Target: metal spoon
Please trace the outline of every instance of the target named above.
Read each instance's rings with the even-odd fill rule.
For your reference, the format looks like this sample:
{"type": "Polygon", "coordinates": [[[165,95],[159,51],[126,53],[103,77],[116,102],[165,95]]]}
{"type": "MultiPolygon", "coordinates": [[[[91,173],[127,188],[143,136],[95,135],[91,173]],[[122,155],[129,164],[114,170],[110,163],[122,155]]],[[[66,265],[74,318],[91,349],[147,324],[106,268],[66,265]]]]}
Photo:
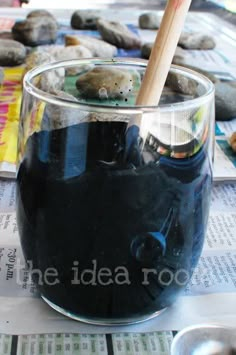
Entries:
{"type": "Polygon", "coordinates": [[[218,325],[198,325],[196,326],[192,326],[184,329],[177,334],[174,339],[171,348],[171,355],[236,355],[236,329],[234,328],[218,325]]]}

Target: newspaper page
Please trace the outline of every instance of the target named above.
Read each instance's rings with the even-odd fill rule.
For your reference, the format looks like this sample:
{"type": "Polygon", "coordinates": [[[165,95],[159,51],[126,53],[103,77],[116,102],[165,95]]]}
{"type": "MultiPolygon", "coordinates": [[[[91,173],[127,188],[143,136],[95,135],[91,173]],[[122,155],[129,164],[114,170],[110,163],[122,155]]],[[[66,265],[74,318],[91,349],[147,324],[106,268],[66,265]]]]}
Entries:
{"type": "Polygon", "coordinates": [[[31,279],[29,272],[25,267],[24,260],[17,233],[17,227],[13,208],[15,192],[14,183],[4,182],[0,201],[7,200],[12,202],[2,204],[1,210],[0,241],[0,333],[8,334],[72,333],[93,334],[128,333],[132,332],[143,333],[157,331],[179,330],[189,325],[207,322],[207,323],[216,322],[220,324],[229,324],[236,327],[236,207],[236,183],[217,184],[213,187],[212,197],[208,228],[202,255],[192,278],[183,294],[175,304],[156,318],[144,323],[131,326],[113,327],[93,326],[71,321],[48,307],[40,298],[31,279]]]}

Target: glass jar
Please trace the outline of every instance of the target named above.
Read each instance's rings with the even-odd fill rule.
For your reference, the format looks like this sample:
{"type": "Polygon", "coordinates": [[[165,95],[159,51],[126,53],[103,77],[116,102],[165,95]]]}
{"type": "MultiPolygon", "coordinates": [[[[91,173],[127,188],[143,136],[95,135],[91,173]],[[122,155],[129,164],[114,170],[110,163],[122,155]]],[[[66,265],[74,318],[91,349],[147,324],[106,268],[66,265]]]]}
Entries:
{"type": "Polygon", "coordinates": [[[122,324],[139,322],[154,317],[173,303],[189,281],[200,256],[206,231],[209,209],[212,174],[214,118],[214,86],[208,79],[193,71],[175,66],[171,68],[159,106],[136,106],[135,101],[148,62],[136,59],[119,59],[85,59],[53,63],[36,68],[27,73],[24,79],[24,89],[21,112],[18,147],[17,200],[17,218],[22,248],[33,279],[43,299],[56,310],[74,319],[96,324],[122,324]]]}

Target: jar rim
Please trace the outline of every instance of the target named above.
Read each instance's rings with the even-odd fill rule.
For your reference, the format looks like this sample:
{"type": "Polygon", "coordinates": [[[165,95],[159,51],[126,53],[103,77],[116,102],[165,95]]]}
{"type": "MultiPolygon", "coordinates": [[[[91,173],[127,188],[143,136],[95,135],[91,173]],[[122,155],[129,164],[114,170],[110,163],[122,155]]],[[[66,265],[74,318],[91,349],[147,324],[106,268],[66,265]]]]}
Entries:
{"type": "Polygon", "coordinates": [[[47,64],[44,64],[32,69],[25,74],[23,81],[23,88],[31,95],[45,102],[52,104],[68,107],[80,109],[84,111],[90,111],[92,107],[94,112],[113,113],[134,114],[147,113],[159,111],[163,112],[176,111],[180,111],[197,107],[209,102],[214,94],[214,85],[208,78],[201,74],[185,67],[175,65],[171,65],[171,71],[185,76],[196,81],[204,87],[205,91],[201,96],[184,101],[169,104],[151,105],[136,105],[114,106],[102,104],[79,102],[81,101],[75,101],[49,93],[38,88],[32,83],[32,79],[44,72],[61,68],[69,68],[78,65],[84,66],[86,65],[93,64],[98,66],[107,65],[113,66],[117,65],[124,66],[131,66],[143,68],[147,66],[148,61],[140,58],[117,58],[85,58],[52,62],[47,64]]]}

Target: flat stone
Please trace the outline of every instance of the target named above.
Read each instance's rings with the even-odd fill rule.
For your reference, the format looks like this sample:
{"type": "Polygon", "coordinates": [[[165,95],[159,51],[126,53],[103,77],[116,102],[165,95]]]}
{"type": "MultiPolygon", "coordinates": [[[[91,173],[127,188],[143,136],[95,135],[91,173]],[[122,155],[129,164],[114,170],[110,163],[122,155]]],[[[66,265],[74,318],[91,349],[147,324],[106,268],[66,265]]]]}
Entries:
{"type": "Polygon", "coordinates": [[[150,12],[142,14],[139,17],[139,27],[143,29],[158,29],[160,26],[161,21],[157,14],[153,12],[150,12]]]}
{"type": "Polygon", "coordinates": [[[94,38],[89,36],[83,35],[76,36],[72,35],[66,35],[65,38],[65,42],[66,46],[77,45],[81,45],[89,49],[94,57],[113,57],[117,55],[117,48],[114,46],[102,40],[94,38]]]}
{"type": "Polygon", "coordinates": [[[220,80],[213,74],[209,72],[198,67],[193,66],[184,64],[182,65],[180,65],[184,67],[192,70],[203,75],[208,78],[211,82],[215,84],[216,83],[220,82],[220,80]]]}
{"type": "Polygon", "coordinates": [[[38,45],[54,43],[56,41],[57,33],[57,23],[52,19],[48,16],[38,17],[30,18],[24,21],[15,23],[12,29],[12,32],[14,39],[25,44],[29,46],[38,46],[38,45]]]}
{"type": "Polygon", "coordinates": [[[127,71],[111,68],[96,67],[88,72],[79,76],[76,82],[76,86],[79,91],[81,96],[85,98],[110,99],[124,99],[129,96],[132,91],[133,87],[133,77],[132,73],[127,71]]]}
{"type": "Polygon", "coordinates": [[[230,120],[234,118],[236,118],[236,87],[232,86],[227,83],[220,82],[215,84],[215,96],[216,116],[216,120],[223,121],[230,120]]]}
{"type": "Polygon", "coordinates": [[[24,45],[14,40],[0,39],[0,65],[5,66],[12,66],[19,65],[23,63],[26,57],[26,49],[24,45]]]}
{"type": "Polygon", "coordinates": [[[186,77],[180,74],[172,72],[169,72],[165,85],[171,88],[174,91],[183,94],[194,96],[197,94],[197,89],[198,85],[196,81],[186,77]]]}
{"type": "Polygon", "coordinates": [[[97,22],[97,27],[99,32],[104,40],[120,48],[130,49],[139,48],[141,47],[141,41],[138,36],[129,30],[127,26],[118,22],[111,22],[101,19],[100,18],[97,22]]]}
{"type": "Polygon", "coordinates": [[[80,11],[82,10],[77,10],[72,14],[71,21],[71,27],[77,29],[90,29],[94,30],[97,29],[97,21],[99,17],[98,14],[98,12],[88,10],[80,11]]]}
{"type": "Polygon", "coordinates": [[[179,40],[178,45],[181,47],[188,49],[195,50],[193,49],[205,50],[214,49],[216,45],[214,38],[211,36],[200,33],[182,33],[179,40]]]}

